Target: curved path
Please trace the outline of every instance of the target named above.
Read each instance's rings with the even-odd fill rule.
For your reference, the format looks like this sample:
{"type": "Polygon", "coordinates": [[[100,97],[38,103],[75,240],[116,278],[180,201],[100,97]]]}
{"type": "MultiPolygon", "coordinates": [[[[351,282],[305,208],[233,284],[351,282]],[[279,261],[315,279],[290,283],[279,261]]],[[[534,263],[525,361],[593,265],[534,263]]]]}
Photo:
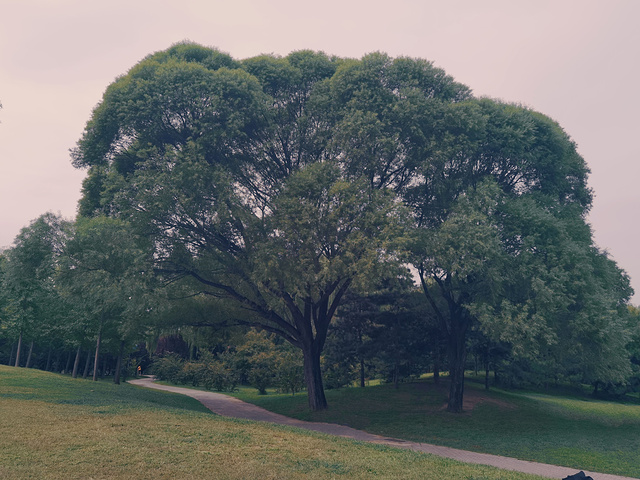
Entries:
{"type": "MultiPolygon", "coordinates": [[[[187,395],[199,401],[214,413],[224,416],[245,419],[275,423],[373,443],[408,449],[453,459],[463,462],[493,466],[501,469],[510,470],[539,475],[544,477],[560,479],[576,473],[576,469],[527,461],[487,454],[472,452],[446,447],[395,439],[372,434],[346,426],[335,424],[302,421],[271,412],[262,408],[223,394],[186,388],[156,384],[151,376],[130,381],[130,384],[187,395]]],[[[584,471],[595,480],[633,480],[629,477],[584,471]]]]}

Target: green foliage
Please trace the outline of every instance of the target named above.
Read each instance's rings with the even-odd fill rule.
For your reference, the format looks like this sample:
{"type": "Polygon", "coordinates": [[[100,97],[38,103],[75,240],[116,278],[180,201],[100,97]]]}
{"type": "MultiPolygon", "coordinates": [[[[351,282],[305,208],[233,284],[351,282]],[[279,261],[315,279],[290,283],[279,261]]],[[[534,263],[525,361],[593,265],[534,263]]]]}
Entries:
{"type": "Polygon", "coordinates": [[[235,357],[233,353],[227,350],[217,355],[216,360],[209,354],[205,353],[201,359],[199,377],[204,387],[208,389],[214,389],[217,391],[234,391],[239,382],[239,375],[235,367],[235,357]]]}
{"type": "Polygon", "coordinates": [[[521,107],[502,104],[486,99],[455,104],[441,112],[437,145],[430,162],[424,163],[419,181],[406,190],[405,198],[414,208],[417,229],[409,247],[426,295],[448,338],[450,370],[455,372],[449,408],[460,411],[467,335],[471,328],[480,328],[492,341],[509,345],[518,368],[531,369],[531,380],[544,370],[549,377],[567,376],[585,381],[617,372],[626,377],[629,370],[624,344],[628,338],[620,324],[619,307],[629,299],[628,282],[623,273],[594,247],[589,228],[584,219],[591,202],[591,193],[586,184],[588,169],[571,141],[556,123],[544,116],[521,107]]]}
{"type": "Polygon", "coordinates": [[[304,388],[304,376],[302,368],[302,357],[298,350],[287,344],[273,342],[275,336],[253,330],[249,330],[236,346],[227,347],[215,354],[205,349],[200,350],[197,360],[185,361],[176,354],[169,354],[158,357],[154,360],[152,372],[158,379],[179,384],[189,384],[219,391],[234,391],[243,379],[258,390],[260,394],[265,394],[270,386],[280,391],[295,394],[304,388]]]}
{"type": "Polygon", "coordinates": [[[252,330],[246,334],[244,342],[237,349],[237,354],[239,358],[239,363],[243,364],[246,376],[250,384],[258,389],[259,393],[265,395],[267,387],[274,385],[274,381],[277,359],[276,349],[274,344],[265,334],[252,330]]]}
{"type": "MultiPolygon", "coordinates": [[[[12,247],[3,253],[0,277],[0,322],[2,329],[10,340],[18,340],[38,341],[44,346],[62,345],[66,335],[65,312],[67,306],[56,285],[56,275],[65,239],[68,222],[51,213],[45,213],[23,228],[16,238],[12,247]]],[[[16,359],[20,360],[20,348],[16,359]]],[[[26,363],[19,360],[19,364],[26,363]]]]}
{"type": "MultiPolygon", "coordinates": [[[[159,381],[168,381],[182,384],[186,383],[185,378],[187,377],[183,373],[183,361],[178,355],[170,354],[155,359],[152,366],[151,372],[159,381]]],[[[197,382],[192,384],[197,387],[197,382]]]]}
{"type": "Polygon", "coordinates": [[[289,346],[285,346],[277,357],[275,369],[275,385],[279,391],[292,394],[302,391],[305,385],[304,378],[304,373],[302,365],[303,361],[302,355],[299,350],[295,350],[289,346]]]}
{"type": "Polygon", "coordinates": [[[586,383],[624,383],[631,373],[627,346],[631,336],[624,306],[630,294],[628,279],[612,260],[593,246],[589,229],[580,218],[570,217],[558,218],[558,212],[535,203],[531,199],[519,198],[504,206],[508,213],[505,231],[519,240],[510,244],[509,275],[502,284],[505,294],[501,302],[477,304],[472,307],[481,321],[483,329],[492,339],[510,344],[513,363],[522,369],[525,376],[528,369],[539,378],[538,382],[565,379],[586,383]]]}
{"type": "Polygon", "coordinates": [[[327,385],[331,388],[338,388],[352,384],[357,378],[362,387],[367,379],[378,378],[395,383],[420,375],[429,370],[433,362],[433,351],[437,343],[437,336],[434,321],[429,321],[430,313],[423,294],[417,291],[407,272],[399,270],[396,279],[390,276],[367,294],[352,294],[348,296],[338,313],[338,318],[329,335],[323,361],[327,385]]]}
{"type": "MultiPolygon", "coordinates": [[[[59,289],[75,313],[76,322],[70,324],[70,335],[79,343],[85,338],[95,339],[97,358],[103,343],[119,356],[121,364],[126,344],[131,344],[142,336],[153,315],[162,310],[162,298],[154,290],[154,279],[151,272],[150,253],[147,243],[134,233],[124,220],[100,216],[93,218],[79,218],[70,229],[56,278],[59,289]]],[[[97,378],[98,362],[94,362],[93,378],[97,378]]],[[[113,380],[118,384],[120,379],[118,370],[113,380]]]]}
{"type": "Polygon", "coordinates": [[[152,372],[157,379],[179,384],[190,384],[194,386],[202,386],[209,390],[213,389],[217,391],[233,391],[239,383],[239,373],[235,367],[235,359],[233,354],[227,351],[215,356],[205,350],[198,361],[186,362],[177,355],[169,354],[155,359],[152,366],[152,372]]]}
{"type": "Polygon", "coordinates": [[[252,329],[247,332],[242,342],[236,348],[236,365],[242,365],[249,384],[257,389],[260,395],[267,394],[267,387],[273,387],[282,392],[288,392],[294,394],[302,390],[304,386],[304,374],[302,368],[303,359],[300,351],[288,344],[284,343],[274,335],[252,329]]]}

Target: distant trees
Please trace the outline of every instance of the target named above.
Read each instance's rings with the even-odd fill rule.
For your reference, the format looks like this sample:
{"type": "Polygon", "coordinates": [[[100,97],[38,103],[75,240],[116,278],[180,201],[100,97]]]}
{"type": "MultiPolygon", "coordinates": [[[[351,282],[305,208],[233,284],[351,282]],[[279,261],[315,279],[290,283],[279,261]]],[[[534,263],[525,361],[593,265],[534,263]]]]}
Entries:
{"type": "MultiPolygon", "coordinates": [[[[121,361],[125,344],[140,338],[151,310],[160,305],[150,303],[152,278],[150,269],[143,263],[150,249],[144,249],[123,221],[106,218],[80,219],[74,224],[48,212],[37,218],[17,236],[13,246],[3,254],[0,296],[0,323],[3,333],[16,342],[13,365],[30,367],[34,344],[48,350],[46,364],[41,362],[41,367],[51,369],[53,348],[59,355],[63,350],[69,353],[67,362],[59,366],[60,370],[71,371],[72,351],[75,356],[73,363],[73,377],[81,371],[80,359],[82,351],[92,336],[96,346],[93,358],[93,378],[97,379],[101,344],[106,337],[115,357],[121,361]],[[29,342],[29,348],[25,353],[25,342],[29,342]]],[[[114,381],[118,382],[121,367],[116,365],[114,381]]],[[[86,369],[91,364],[87,355],[86,369]]]]}
{"type": "Polygon", "coordinates": [[[229,346],[221,351],[214,353],[206,349],[200,351],[198,357],[186,360],[174,353],[160,355],[153,364],[153,373],[159,379],[182,384],[189,384],[219,391],[232,391],[242,382],[256,388],[260,394],[267,394],[267,388],[273,387],[282,392],[295,394],[303,388],[304,382],[303,360],[299,350],[282,341],[275,343],[274,335],[250,329],[239,340],[239,344],[229,346]]]}
{"type": "Polygon", "coordinates": [[[61,258],[58,280],[66,297],[77,313],[77,319],[81,321],[85,332],[91,332],[96,338],[93,379],[97,380],[100,349],[105,336],[116,341],[118,353],[114,381],[119,384],[122,358],[126,344],[140,337],[144,333],[143,322],[157,306],[147,300],[151,297],[152,273],[149,261],[149,250],[141,239],[133,234],[132,229],[122,220],[104,217],[97,217],[88,219],[79,219],[73,226],[61,258]]]}
{"type": "Polygon", "coordinates": [[[397,384],[403,380],[417,377],[437,367],[438,337],[435,332],[435,321],[429,321],[428,305],[422,294],[416,289],[407,272],[398,272],[398,277],[386,280],[368,294],[351,294],[340,308],[337,320],[331,329],[327,347],[323,360],[328,383],[333,389],[356,382],[363,388],[368,378],[379,378],[397,384]]]}
{"type": "Polygon", "coordinates": [[[62,323],[65,312],[65,307],[56,287],[55,275],[64,243],[64,231],[67,223],[55,214],[47,213],[37,218],[21,231],[14,241],[14,246],[4,253],[2,284],[2,327],[9,337],[17,341],[14,365],[30,367],[34,342],[39,339],[44,343],[48,343],[61,336],[62,323]],[[26,362],[23,355],[25,341],[29,345],[26,362]]]}

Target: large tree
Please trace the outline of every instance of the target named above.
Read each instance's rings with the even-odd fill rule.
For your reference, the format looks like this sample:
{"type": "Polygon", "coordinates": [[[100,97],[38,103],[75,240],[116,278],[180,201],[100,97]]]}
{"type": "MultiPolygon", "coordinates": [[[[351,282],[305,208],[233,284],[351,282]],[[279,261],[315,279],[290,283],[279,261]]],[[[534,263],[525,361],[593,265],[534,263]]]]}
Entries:
{"type": "Polygon", "coordinates": [[[548,351],[563,330],[573,332],[563,336],[569,342],[580,336],[578,332],[599,317],[603,319],[591,331],[605,332],[603,312],[618,309],[629,297],[624,274],[615,267],[602,266],[602,256],[595,248],[585,218],[591,203],[591,193],[586,184],[588,169],[569,138],[555,122],[526,108],[485,99],[465,102],[448,107],[437,117],[442,126],[438,146],[405,193],[405,198],[413,206],[416,220],[416,236],[412,249],[424,292],[441,324],[448,343],[451,386],[448,409],[455,412],[462,410],[468,333],[475,324],[493,339],[509,342],[518,354],[548,351]],[[605,269],[610,282],[592,282],[594,295],[588,297],[584,283],[594,271],[605,269]]]}
{"type": "Polygon", "coordinates": [[[90,168],[79,209],[84,216],[99,213],[125,216],[153,239],[158,271],[168,279],[189,278],[194,291],[225,298],[243,307],[242,321],[281,335],[303,351],[310,408],[326,408],[319,361],[329,325],[344,294],[354,285],[365,284],[385,262],[397,262],[389,247],[403,218],[400,205],[389,189],[406,183],[418,150],[409,151],[412,128],[403,124],[411,115],[402,105],[411,97],[454,99],[469,92],[427,62],[371,55],[360,61],[347,61],[312,52],[296,52],[284,58],[262,56],[238,62],[217,51],[190,44],[181,44],[146,58],[108,88],[73,156],[76,166],[90,168]]]}

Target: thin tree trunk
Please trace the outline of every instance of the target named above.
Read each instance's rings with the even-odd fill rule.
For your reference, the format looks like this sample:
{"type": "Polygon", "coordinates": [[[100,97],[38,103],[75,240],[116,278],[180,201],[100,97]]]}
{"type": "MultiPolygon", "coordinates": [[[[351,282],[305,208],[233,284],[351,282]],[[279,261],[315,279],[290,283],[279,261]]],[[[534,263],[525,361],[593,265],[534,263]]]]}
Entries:
{"type": "Polygon", "coordinates": [[[107,369],[107,367],[108,355],[103,355],[102,369],[100,371],[100,378],[102,378],[106,375],[107,369]]]}
{"type": "Polygon", "coordinates": [[[361,388],[364,388],[365,386],[365,364],[364,359],[360,359],[360,384],[361,388]]]}
{"type": "Polygon", "coordinates": [[[122,364],[122,360],[124,352],[124,347],[125,343],[123,339],[120,344],[120,347],[118,356],[116,364],[116,370],[114,374],[114,383],[118,385],[120,384],[121,368],[122,364]]]}
{"type": "Polygon", "coordinates": [[[61,356],[61,352],[59,351],[57,351],[55,355],[55,359],[54,359],[52,368],[54,369],[52,370],[58,372],[62,370],[60,370],[61,356]]]}
{"type": "Polygon", "coordinates": [[[81,354],[81,346],[78,346],[74,363],[73,369],[72,378],[77,378],[78,370],[81,354]]]}
{"type": "Polygon", "coordinates": [[[20,360],[20,356],[22,344],[22,332],[20,332],[18,341],[16,354],[15,365],[13,366],[18,367],[19,367],[20,360]]]}
{"type": "Polygon", "coordinates": [[[71,362],[72,356],[72,352],[69,352],[67,356],[67,359],[65,367],[64,372],[68,374],[70,371],[71,362]]]}
{"type": "Polygon", "coordinates": [[[91,351],[88,351],[87,354],[83,375],[82,379],[86,379],[88,376],[90,365],[91,355],[91,351]]]}
{"type": "Polygon", "coordinates": [[[8,365],[10,366],[13,365],[14,361],[14,357],[16,352],[16,344],[14,343],[13,342],[12,347],[9,361],[8,365]]]}
{"type": "Polygon", "coordinates": [[[27,359],[26,363],[25,368],[29,368],[31,363],[32,356],[34,344],[34,341],[31,341],[27,359]]]}
{"type": "Polygon", "coordinates": [[[490,358],[489,351],[488,347],[486,348],[484,361],[485,359],[485,389],[488,390],[490,389],[490,358]]]}
{"type": "Polygon", "coordinates": [[[485,374],[485,389],[488,390],[490,389],[490,373],[489,362],[486,363],[485,374]]]}
{"type": "Polygon", "coordinates": [[[99,354],[101,342],[102,331],[102,327],[100,327],[96,344],[94,363],[93,381],[97,381],[98,379],[98,370],[99,354]]]}
{"type": "Polygon", "coordinates": [[[49,346],[47,357],[47,360],[45,369],[46,371],[50,371],[51,367],[52,352],[52,348],[53,347],[49,346]]]}
{"type": "Polygon", "coordinates": [[[439,385],[440,371],[440,339],[439,334],[436,338],[434,353],[433,368],[433,380],[435,385],[439,385]]]}

